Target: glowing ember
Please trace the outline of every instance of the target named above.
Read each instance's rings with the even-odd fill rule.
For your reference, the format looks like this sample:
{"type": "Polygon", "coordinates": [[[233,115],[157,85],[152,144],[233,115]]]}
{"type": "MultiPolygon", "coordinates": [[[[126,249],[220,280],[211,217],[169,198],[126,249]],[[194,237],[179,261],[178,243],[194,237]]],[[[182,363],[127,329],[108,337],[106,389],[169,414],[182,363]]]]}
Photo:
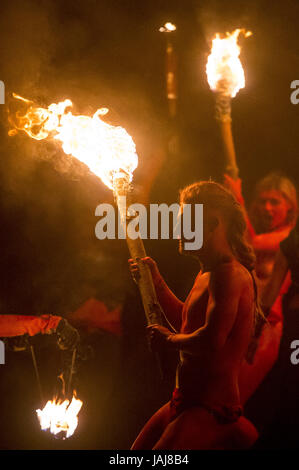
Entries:
{"type": "Polygon", "coordinates": [[[160,27],[159,30],[161,32],[168,32],[168,33],[176,30],[176,26],[170,22],[166,22],[164,26],[160,27]]]}
{"type": "Polygon", "coordinates": [[[237,43],[238,37],[241,32],[247,37],[251,35],[251,32],[246,32],[242,29],[236,29],[232,34],[227,33],[225,38],[221,39],[218,32],[212,42],[212,48],[211,53],[208,58],[206,69],[209,84],[212,90],[216,91],[220,91],[227,96],[235,97],[239,90],[245,86],[245,80],[244,71],[239,58],[240,52],[240,48],[237,43]]]}
{"type": "Polygon", "coordinates": [[[68,400],[62,401],[64,402],[54,400],[48,401],[43,410],[36,410],[42,430],[49,430],[52,434],[56,435],[62,432],[66,432],[66,438],[72,436],[78,424],[78,414],[82,406],[83,402],[77,398],[73,397],[71,402],[68,400]]]}
{"type": "Polygon", "coordinates": [[[64,153],[71,155],[87,165],[92,172],[101,178],[104,183],[113,190],[113,180],[120,172],[125,173],[131,182],[133,173],[138,164],[138,158],[134,141],[123,127],[110,125],[100,118],[109,111],[105,108],[98,109],[93,116],[85,116],[73,115],[69,108],[73,105],[69,98],[57,104],[53,103],[47,108],[37,107],[33,102],[14,94],[15,98],[27,103],[29,107],[26,113],[22,116],[19,111],[14,118],[10,120],[14,127],[8,135],[15,135],[19,130],[24,131],[32,138],[38,140],[52,138],[61,142],[64,153]]]}

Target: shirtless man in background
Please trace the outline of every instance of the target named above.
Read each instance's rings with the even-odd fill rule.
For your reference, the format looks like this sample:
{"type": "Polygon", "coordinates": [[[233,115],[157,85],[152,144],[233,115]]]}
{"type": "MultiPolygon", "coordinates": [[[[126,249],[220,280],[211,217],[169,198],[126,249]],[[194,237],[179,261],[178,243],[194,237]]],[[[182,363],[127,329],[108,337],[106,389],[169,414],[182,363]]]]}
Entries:
{"type": "MultiPolygon", "coordinates": [[[[187,253],[199,259],[201,270],[189,295],[184,303],[177,299],[167,286],[159,272],[156,263],[150,258],[144,258],[144,262],[150,267],[158,298],[168,320],[179,333],[174,333],[161,325],[152,325],[148,327],[153,345],[163,343],[179,349],[180,357],[176,377],[176,384],[171,401],[158,410],[145,426],[132,446],[132,450],[151,449],[242,449],[251,447],[257,438],[257,432],[253,425],[243,417],[239,394],[238,377],[242,362],[246,356],[254,331],[257,312],[255,282],[251,274],[255,258],[251,249],[245,240],[246,225],[242,209],[231,194],[217,183],[203,182],[194,184],[181,191],[180,204],[203,204],[204,215],[203,236],[203,246],[200,250],[187,253]]],[[[138,268],[134,260],[129,260],[133,276],[138,277],[138,268]]],[[[183,240],[180,240],[180,253],[184,252],[183,240]]]]}

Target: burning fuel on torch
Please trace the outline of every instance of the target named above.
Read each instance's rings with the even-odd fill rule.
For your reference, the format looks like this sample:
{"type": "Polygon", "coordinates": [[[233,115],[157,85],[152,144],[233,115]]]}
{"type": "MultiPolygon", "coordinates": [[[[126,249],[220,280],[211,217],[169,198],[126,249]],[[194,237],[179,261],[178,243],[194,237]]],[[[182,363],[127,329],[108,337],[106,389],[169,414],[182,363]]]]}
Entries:
{"type": "Polygon", "coordinates": [[[41,429],[45,431],[49,430],[54,435],[63,435],[66,439],[72,436],[76,429],[78,424],[78,413],[80,412],[83,402],[74,395],[71,401],[66,399],[63,401],[55,399],[48,401],[43,410],[38,409],[36,412],[40,423],[41,429]]]}
{"type": "Polygon", "coordinates": [[[50,433],[59,438],[64,439],[71,437],[74,433],[78,425],[78,415],[84,402],[77,398],[75,389],[72,393],[72,399],[65,398],[71,396],[71,386],[75,360],[76,356],[76,349],[74,349],[72,355],[71,369],[69,374],[67,388],[65,382],[64,373],[60,373],[59,378],[62,384],[62,395],[65,399],[57,398],[48,401],[42,410],[36,410],[37,416],[39,420],[42,431],[50,431],[50,433]]]}
{"type": "Polygon", "coordinates": [[[220,129],[222,138],[226,162],[226,172],[236,180],[238,176],[238,170],[232,133],[231,124],[231,99],[235,97],[240,89],[245,88],[245,77],[243,68],[239,57],[241,49],[238,43],[238,38],[241,32],[246,37],[250,36],[252,33],[243,29],[237,29],[231,33],[226,33],[226,37],[222,38],[218,32],[212,42],[212,46],[211,53],[208,58],[206,67],[207,77],[211,90],[215,92],[215,102],[216,118],[220,125],[220,129]]]}

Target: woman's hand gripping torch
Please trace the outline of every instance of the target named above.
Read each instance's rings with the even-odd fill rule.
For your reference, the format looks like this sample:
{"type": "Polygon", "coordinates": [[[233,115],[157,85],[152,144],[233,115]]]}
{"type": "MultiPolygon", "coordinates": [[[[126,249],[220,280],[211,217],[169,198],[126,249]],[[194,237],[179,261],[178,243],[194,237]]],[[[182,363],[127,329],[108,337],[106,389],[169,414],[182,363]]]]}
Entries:
{"type": "Polygon", "coordinates": [[[226,37],[221,39],[218,32],[212,42],[212,48],[211,53],[208,58],[206,69],[208,81],[211,88],[215,93],[215,117],[219,123],[226,164],[225,172],[236,181],[238,178],[239,170],[237,164],[231,122],[231,99],[236,96],[240,89],[245,87],[245,80],[244,71],[239,59],[240,49],[237,43],[238,37],[241,32],[247,37],[251,35],[251,32],[247,32],[243,29],[236,29],[232,34],[227,33],[226,37]]]}

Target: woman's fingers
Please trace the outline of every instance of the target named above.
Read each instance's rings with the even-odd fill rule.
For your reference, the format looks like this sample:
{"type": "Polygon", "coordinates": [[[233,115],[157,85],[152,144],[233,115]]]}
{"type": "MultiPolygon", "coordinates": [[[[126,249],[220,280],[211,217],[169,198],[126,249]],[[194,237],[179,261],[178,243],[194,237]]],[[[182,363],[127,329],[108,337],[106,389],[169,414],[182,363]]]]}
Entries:
{"type": "Polygon", "coordinates": [[[133,279],[136,284],[137,284],[139,279],[140,279],[140,274],[138,265],[135,260],[131,259],[128,260],[129,266],[129,268],[133,279]]]}
{"type": "Polygon", "coordinates": [[[130,270],[133,271],[139,270],[138,264],[133,259],[129,259],[128,261],[130,270]]]}
{"type": "Polygon", "coordinates": [[[155,262],[152,258],[148,257],[143,257],[145,258],[142,258],[143,263],[144,263],[150,266],[151,267],[155,267],[156,263],[155,262]]]}
{"type": "Polygon", "coordinates": [[[157,324],[151,324],[146,327],[148,330],[155,329],[157,327],[159,327],[159,324],[155,323],[157,324]]]}
{"type": "MultiPolygon", "coordinates": [[[[156,263],[152,258],[148,257],[143,257],[145,258],[138,258],[134,259],[130,258],[128,261],[130,271],[134,279],[134,276],[137,276],[138,280],[140,277],[140,268],[142,264],[148,266],[150,270],[154,280],[159,274],[158,268],[156,263]]],[[[133,280],[136,282],[136,279],[133,280]]]]}

